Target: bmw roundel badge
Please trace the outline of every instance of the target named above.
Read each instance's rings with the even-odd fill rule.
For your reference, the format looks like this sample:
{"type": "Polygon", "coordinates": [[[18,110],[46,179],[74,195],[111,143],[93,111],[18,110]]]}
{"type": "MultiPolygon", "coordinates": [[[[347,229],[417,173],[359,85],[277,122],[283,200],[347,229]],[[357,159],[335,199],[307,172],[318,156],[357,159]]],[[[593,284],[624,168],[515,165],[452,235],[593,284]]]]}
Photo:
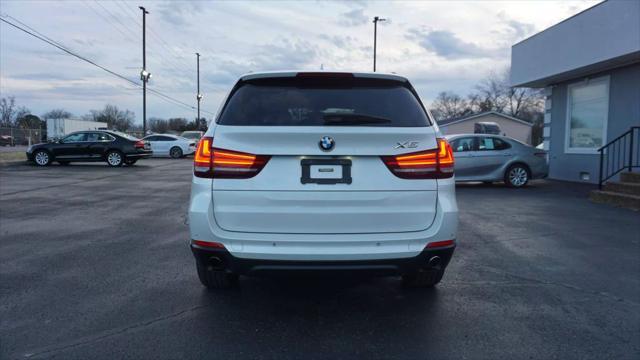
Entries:
{"type": "Polygon", "coordinates": [[[332,137],[328,136],[323,136],[320,141],[319,143],[319,147],[324,151],[331,151],[334,147],[335,143],[332,137]]]}

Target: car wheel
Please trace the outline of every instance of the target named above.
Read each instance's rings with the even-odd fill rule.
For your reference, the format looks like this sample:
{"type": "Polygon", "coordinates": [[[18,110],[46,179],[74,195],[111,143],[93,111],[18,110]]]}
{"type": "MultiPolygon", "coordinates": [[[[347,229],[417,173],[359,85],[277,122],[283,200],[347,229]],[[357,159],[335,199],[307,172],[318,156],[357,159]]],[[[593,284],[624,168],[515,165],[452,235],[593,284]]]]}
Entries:
{"type": "Polygon", "coordinates": [[[50,165],[51,161],[51,157],[47,151],[43,150],[38,150],[34,155],[34,160],[37,165],[42,166],[46,166],[50,165]]]}
{"type": "Polygon", "coordinates": [[[126,161],[125,159],[125,164],[129,166],[133,166],[137,161],[137,159],[127,159],[126,161]]]}
{"type": "Polygon", "coordinates": [[[508,187],[517,188],[524,187],[528,183],[530,176],[528,168],[526,166],[519,164],[514,164],[508,168],[505,174],[504,182],[508,187]]]}
{"type": "Polygon", "coordinates": [[[209,289],[227,289],[232,287],[237,284],[238,279],[238,275],[222,271],[215,270],[212,268],[201,264],[197,264],[197,271],[199,279],[202,284],[209,289]]]}
{"type": "Polygon", "coordinates": [[[124,160],[123,159],[123,154],[116,150],[112,150],[107,153],[106,158],[108,165],[113,167],[117,167],[122,166],[124,160]]]}
{"type": "Polygon", "coordinates": [[[66,166],[70,164],[70,162],[68,161],[58,161],[59,164],[63,166],[66,166]]]}
{"type": "Polygon", "coordinates": [[[442,269],[440,270],[424,270],[413,273],[403,275],[402,278],[403,285],[406,287],[415,288],[419,288],[432,287],[440,282],[444,274],[444,270],[442,269]]]}
{"type": "Polygon", "coordinates": [[[181,148],[177,147],[172,147],[170,150],[170,157],[175,159],[180,158],[183,156],[183,152],[182,152],[181,148]]]}

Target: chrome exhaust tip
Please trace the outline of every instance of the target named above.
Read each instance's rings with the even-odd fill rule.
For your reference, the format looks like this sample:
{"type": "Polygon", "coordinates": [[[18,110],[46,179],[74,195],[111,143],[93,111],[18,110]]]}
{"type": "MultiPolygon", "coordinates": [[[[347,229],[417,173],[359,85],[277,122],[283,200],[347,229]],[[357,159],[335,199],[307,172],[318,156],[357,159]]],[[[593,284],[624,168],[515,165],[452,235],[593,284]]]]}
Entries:
{"type": "Polygon", "coordinates": [[[428,266],[431,268],[437,268],[440,266],[441,262],[441,258],[438,256],[432,256],[428,261],[428,266]]]}

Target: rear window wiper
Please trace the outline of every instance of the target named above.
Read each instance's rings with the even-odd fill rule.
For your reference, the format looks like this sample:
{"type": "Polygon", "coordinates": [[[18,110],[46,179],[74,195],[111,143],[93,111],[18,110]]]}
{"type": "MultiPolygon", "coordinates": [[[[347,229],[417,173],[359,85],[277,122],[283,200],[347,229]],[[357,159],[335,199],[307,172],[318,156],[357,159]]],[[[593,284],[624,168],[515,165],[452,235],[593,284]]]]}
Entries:
{"type": "Polygon", "coordinates": [[[349,113],[337,113],[333,114],[326,114],[322,117],[325,125],[349,125],[372,124],[383,124],[390,123],[393,121],[386,118],[363,114],[349,113]]]}

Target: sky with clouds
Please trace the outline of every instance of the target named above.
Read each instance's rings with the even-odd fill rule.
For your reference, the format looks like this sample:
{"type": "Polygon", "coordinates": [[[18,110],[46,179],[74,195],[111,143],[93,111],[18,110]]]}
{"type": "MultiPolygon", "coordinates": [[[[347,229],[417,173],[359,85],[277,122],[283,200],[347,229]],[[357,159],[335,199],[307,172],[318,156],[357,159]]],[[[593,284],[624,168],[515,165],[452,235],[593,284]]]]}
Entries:
{"type": "MultiPolygon", "coordinates": [[[[147,68],[154,75],[148,86],[195,107],[196,79],[196,51],[201,54],[201,84],[203,116],[210,118],[239,75],[251,71],[291,69],[372,71],[373,16],[388,18],[378,26],[378,71],[398,73],[409,77],[425,102],[430,103],[438,92],[447,90],[465,94],[482,78],[492,71],[500,71],[510,64],[510,46],[595,4],[599,0],[551,1],[419,1],[403,2],[367,1],[334,2],[330,1],[229,1],[219,2],[94,0],[72,1],[24,1],[0,0],[0,13],[4,19],[22,26],[18,21],[85,57],[138,82],[142,62],[140,5],[147,7],[147,68]]],[[[17,102],[39,115],[53,108],[63,108],[79,116],[110,103],[134,111],[139,123],[142,115],[142,92],[139,88],[71,56],[0,21],[0,97],[15,96],[17,102]]],[[[148,93],[147,117],[196,117],[193,111],[148,93]]]]}

